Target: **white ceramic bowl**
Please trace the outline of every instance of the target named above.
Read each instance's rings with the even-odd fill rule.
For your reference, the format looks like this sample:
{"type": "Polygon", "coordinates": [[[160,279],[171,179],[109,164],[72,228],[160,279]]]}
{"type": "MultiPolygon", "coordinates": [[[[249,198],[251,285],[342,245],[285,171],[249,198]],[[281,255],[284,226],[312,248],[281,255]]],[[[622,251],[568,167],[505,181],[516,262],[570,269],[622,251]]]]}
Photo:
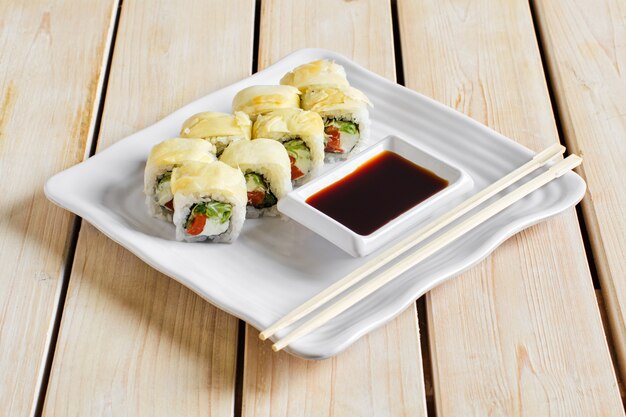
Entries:
{"type": "Polygon", "coordinates": [[[392,134],[321,176],[296,189],[280,200],[277,209],[282,213],[317,233],[353,256],[358,257],[365,256],[387,244],[425,220],[429,211],[434,205],[445,204],[453,196],[471,187],[473,182],[465,172],[445,161],[443,157],[435,155],[431,152],[417,146],[415,142],[410,142],[392,134]],[[385,150],[395,153],[448,181],[448,186],[387,223],[369,235],[360,235],[307,203],[307,198],[347,176],[368,161],[385,150]]]}

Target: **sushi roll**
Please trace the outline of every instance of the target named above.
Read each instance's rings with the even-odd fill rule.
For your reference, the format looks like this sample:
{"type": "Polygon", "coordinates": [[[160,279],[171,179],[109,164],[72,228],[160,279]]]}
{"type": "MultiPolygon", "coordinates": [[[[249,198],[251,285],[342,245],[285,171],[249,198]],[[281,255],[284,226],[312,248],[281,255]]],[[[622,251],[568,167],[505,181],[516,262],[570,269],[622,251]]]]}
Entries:
{"type": "Polygon", "coordinates": [[[228,145],[232,142],[240,140],[249,140],[251,136],[251,121],[247,114],[242,112],[237,112],[233,115],[225,113],[215,112],[204,112],[193,115],[184,122],[181,129],[180,136],[184,138],[199,138],[207,140],[216,146],[216,154],[219,156],[228,145]]]}
{"type": "Polygon", "coordinates": [[[283,145],[276,140],[264,138],[247,141],[241,141],[231,144],[222,154],[220,160],[225,163],[242,171],[246,181],[248,206],[247,211],[247,217],[256,218],[266,215],[274,216],[278,214],[275,206],[279,199],[292,190],[290,162],[288,154],[283,145]]]}
{"type": "Polygon", "coordinates": [[[299,109],[281,109],[259,116],[253,126],[253,138],[268,138],[276,140],[283,144],[288,154],[291,165],[291,180],[300,183],[315,175],[324,163],[324,124],[319,114],[299,109]]]}
{"type": "Polygon", "coordinates": [[[318,112],[324,121],[325,143],[325,150],[327,160],[344,159],[351,153],[363,148],[369,139],[369,129],[370,123],[368,107],[371,104],[365,94],[353,87],[340,87],[320,86],[307,89],[302,98],[302,109],[318,112]]]}
{"type": "Polygon", "coordinates": [[[300,92],[297,88],[286,85],[279,85],[277,86],[254,86],[246,88],[238,92],[234,97],[232,105],[233,111],[241,111],[249,115],[252,121],[255,121],[258,115],[267,113],[274,110],[286,108],[300,108],[300,92]]]}
{"type": "Polygon", "coordinates": [[[154,217],[164,220],[171,221],[173,212],[173,194],[171,190],[171,178],[172,170],[186,161],[196,161],[208,163],[216,161],[215,148],[211,143],[201,139],[191,139],[175,138],[161,142],[153,147],[146,163],[144,174],[144,191],[149,212],[154,217]]]}
{"type": "Polygon", "coordinates": [[[309,87],[318,85],[335,86],[349,86],[344,68],[340,65],[328,60],[317,60],[315,61],[301,65],[285,75],[280,81],[280,84],[293,86],[299,89],[303,92],[309,87]]]}
{"type": "Polygon", "coordinates": [[[176,228],[176,240],[192,242],[208,240],[215,242],[232,243],[238,236],[244,223],[247,199],[245,181],[242,172],[219,161],[208,163],[188,161],[173,170],[171,186],[174,196],[174,210],[173,221],[176,228]]]}

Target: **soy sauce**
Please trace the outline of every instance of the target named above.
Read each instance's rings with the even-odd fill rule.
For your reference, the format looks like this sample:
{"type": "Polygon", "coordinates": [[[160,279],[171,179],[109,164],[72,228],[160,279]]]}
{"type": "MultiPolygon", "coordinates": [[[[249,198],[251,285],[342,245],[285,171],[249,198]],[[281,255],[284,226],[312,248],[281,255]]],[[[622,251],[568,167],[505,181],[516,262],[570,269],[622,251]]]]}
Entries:
{"type": "Polygon", "coordinates": [[[340,180],[319,191],[306,199],[307,203],[360,235],[369,235],[398,216],[445,188],[449,184],[446,180],[393,152],[383,151],[340,180]]]}

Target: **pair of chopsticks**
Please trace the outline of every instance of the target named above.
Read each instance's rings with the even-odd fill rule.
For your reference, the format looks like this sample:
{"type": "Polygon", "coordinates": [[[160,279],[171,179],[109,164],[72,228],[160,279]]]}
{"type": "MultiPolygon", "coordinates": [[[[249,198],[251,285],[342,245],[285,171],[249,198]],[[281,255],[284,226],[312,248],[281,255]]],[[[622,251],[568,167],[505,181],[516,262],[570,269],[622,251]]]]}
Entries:
{"type": "MultiPolygon", "coordinates": [[[[316,329],[431,255],[503,210],[549,182],[563,175],[579,165],[583,161],[578,155],[571,155],[554,165],[546,171],[495,201],[431,241],[358,288],[342,297],[272,345],[272,349],[277,352],[294,341],[316,329]]],[[[398,243],[364,264],[295,309],[260,333],[258,338],[265,340],[284,328],[294,323],[328,302],[376,271],[495,195],[563,153],[565,149],[561,144],[554,144],[536,155],[528,162],[466,200],[440,217],[410,235],[398,243]]]]}

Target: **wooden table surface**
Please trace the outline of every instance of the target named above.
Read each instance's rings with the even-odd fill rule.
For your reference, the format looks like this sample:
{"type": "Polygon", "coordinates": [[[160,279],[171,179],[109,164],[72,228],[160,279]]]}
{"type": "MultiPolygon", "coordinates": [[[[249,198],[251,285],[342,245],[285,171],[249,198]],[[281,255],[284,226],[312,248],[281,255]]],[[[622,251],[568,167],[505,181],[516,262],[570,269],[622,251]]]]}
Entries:
{"type": "Polygon", "coordinates": [[[27,2],[0,0],[0,347],[0,416],[620,416],[624,414],[622,382],[626,377],[626,45],[626,3],[622,0],[167,0],[31,0],[27,2]],[[89,225],[46,200],[42,190],[45,180],[195,99],[245,77],[301,47],[321,47],[340,52],[373,71],[446,104],[537,151],[558,140],[585,159],[579,172],[587,182],[588,192],[580,206],[514,236],[477,266],[435,289],[394,320],[366,336],[335,358],[315,363],[275,352],[257,339],[257,331],[211,305],[175,281],[155,271],[89,225]]]}

